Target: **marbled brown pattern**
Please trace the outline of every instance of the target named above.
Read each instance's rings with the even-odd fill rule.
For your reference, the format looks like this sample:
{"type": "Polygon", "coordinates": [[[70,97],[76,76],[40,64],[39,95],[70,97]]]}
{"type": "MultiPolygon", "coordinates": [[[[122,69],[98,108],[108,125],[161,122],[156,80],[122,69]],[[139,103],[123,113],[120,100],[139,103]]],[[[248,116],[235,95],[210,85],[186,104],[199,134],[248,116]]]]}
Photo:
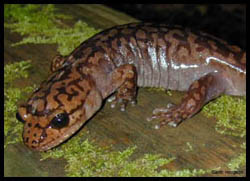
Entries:
{"type": "Polygon", "coordinates": [[[48,79],[42,83],[40,88],[33,93],[25,105],[20,106],[18,116],[25,122],[23,134],[24,143],[32,149],[40,151],[47,150],[56,146],[67,139],[81,127],[101,106],[103,99],[116,92],[112,107],[119,103],[124,112],[128,102],[135,104],[137,86],[148,87],[160,87],[173,90],[188,91],[179,105],[154,110],[151,120],[157,118],[161,120],[160,124],[156,128],[166,124],[176,127],[181,121],[191,117],[201,109],[204,104],[224,93],[232,95],[246,95],[246,52],[235,46],[229,45],[224,41],[205,33],[183,28],[179,26],[170,26],[162,24],[140,23],[133,23],[126,25],[121,25],[106,30],[96,35],[84,42],[69,55],[64,57],[60,56],[55,57],[51,67],[52,73],[48,79]]]}

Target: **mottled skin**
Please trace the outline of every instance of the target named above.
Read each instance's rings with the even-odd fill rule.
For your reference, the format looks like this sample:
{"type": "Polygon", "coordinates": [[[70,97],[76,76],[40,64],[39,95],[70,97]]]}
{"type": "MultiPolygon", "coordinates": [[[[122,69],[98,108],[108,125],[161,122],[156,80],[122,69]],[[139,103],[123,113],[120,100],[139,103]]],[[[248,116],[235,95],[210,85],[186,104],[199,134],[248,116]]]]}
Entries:
{"type": "Polygon", "coordinates": [[[52,74],[31,96],[25,105],[20,106],[17,117],[25,123],[23,134],[24,143],[33,150],[44,151],[56,146],[67,139],[81,127],[100,107],[104,99],[116,91],[111,107],[119,103],[123,112],[128,102],[135,104],[137,86],[144,87],[160,87],[173,90],[188,91],[179,105],[169,105],[165,108],[158,108],[153,111],[153,115],[148,121],[156,118],[162,121],[154,128],[158,128],[166,124],[176,127],[181,121],[191,117],[201,109],[204,104],[222,94],[241,96],[246,94],[246,53],[236,46],[231,46],[219,39],[207,34],[175,26],[170,26],[162,24],[158,25],[146,23],[132,23],[132,24],[117,26],[102,32],[85,41],[68,56],[64,57],[60,56],[55,57],[51,66],[52,74]]]}

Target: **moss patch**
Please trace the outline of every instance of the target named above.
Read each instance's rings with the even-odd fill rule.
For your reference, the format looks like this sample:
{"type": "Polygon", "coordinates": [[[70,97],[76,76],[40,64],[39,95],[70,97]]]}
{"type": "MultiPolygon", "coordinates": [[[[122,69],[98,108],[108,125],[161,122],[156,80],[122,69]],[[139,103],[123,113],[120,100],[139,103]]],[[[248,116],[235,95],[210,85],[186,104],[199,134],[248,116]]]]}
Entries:
{"type": "Polygon", "coordinates": [[[219,133],[241,137],[245,137],[246,133],[246,97],[242,98],[234,97],[225,95],[209,103],[203,108],[203,112],[209,117],[214,116],[218,119],[215,128],[219,133]]]}
{"type": "Polygon", "coordinates": [[[15,46],[29,43],[42,44],[52,44],[56,43],[58,46],[58,50],[61,55],[67,55],[82,42],[93,35],[100,31],[88,26],[87,24],[81,21],[76,22],[71,28],[63,22],[66,20],[72,19],[72,17],[64,14],[55,13],[56,9],[53,5],[17,5],[19,4],[11,5],[9,4],[4,6],[4,24],[5,28],[10,28],[12,32],[16,32],[21,34],[21,35],[25,36],[21,41],[12,45],[15,46]]]}
{"type": "Polygon", "coordinates": [[[227,165],[228,168],[232,171],[238,170],[240,167],[244,167],[246,164],[246,143],[245,142],[241,145],[241,149],[242,147],[245,151],[245,152],[241,153],[236,157],[231,160],[227,165]]]}
{"type": "Polygon", "coordinates": [[[33,87],[26,87],[22,89],[15,87],[14,81],[19,78],[27,78],[28,74],[28,68],[31,66],[30,61],[21,61],[21,62],[5,65],[4,70],[4,137],[4,147],[5,147],[9,144],[11,144],[19,142],[22,140],[21,131],[22,133],[23,125],[19,122],[18,122],[15,116],[15,115],[17,111],[17,102],[21,99],[23,98],[34,89],[34,85],[33,87]]]}
{"type": "Polygon", "coordinates": [[[49,158],[62,158],[66,159],[68,163],[65,168],[67,176],[87,177],[91,176],[110,177],[115,176],[124,177],[135,176],[133,177],[150,176],[195,176],[203,174],[207,172],[203,170],[189,170],[187,169],[179,171],[170,171],[166,169],[159,170],[160,167],[171,162],[174,158],[169,159],[163,158],[159,155],[146,154],[140,158],[131,161],[131,155],[135,152],[136,147],[132,147],[128,148],[123,151],[112,151],[110,147],[103,148],[96,146],[92,143],[87,140],[81,142],[81,138],[84,134],[83,131],[79,133],[80,135],[74,137],[67,142],[67,144],[64,144],[58,148],[42,153],[42,160],[49,158]]]}
{"type": "MultiPolygon", "coordinates": [[[[235,136],[238,137],[245,137],[246,135],[246,97],[241,98],[229,96],[227,96],[226,95],[219,98],[214,101],[209,103],[203,108],[203,112],[209,117],[213,116],[217,118],[218,120],[216,123],[215,127],[216,131],[217,131],[222,134],[235,136]]],[[[241,147],[243,150],[240,154],[231,160],[228,164],[228,168],[232,170],[236,170],[240,168],[241,166],[244,167],[246,166],[246,150],[245,143],[243,143],[241,147]]]]}

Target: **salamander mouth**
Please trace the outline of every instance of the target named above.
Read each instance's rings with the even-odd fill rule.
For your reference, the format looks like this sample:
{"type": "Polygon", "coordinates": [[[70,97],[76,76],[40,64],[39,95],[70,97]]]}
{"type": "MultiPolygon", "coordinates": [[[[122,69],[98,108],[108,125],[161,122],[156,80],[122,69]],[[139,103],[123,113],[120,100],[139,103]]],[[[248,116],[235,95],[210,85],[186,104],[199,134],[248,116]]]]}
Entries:
{"type": "Polygon", "coordinates": [[[74,125],[71,125],[69,129],[67,129],[64,133],[60,135],[61,136],[57,138],[52,140],[53,141],[47,142],[46,141],[46,140],[43,141],[35,147],[31,147],[32,150],[39,151],[47,151],[60,145],[65,141],[66,141],[76,133],[82,126],[84,122],[77,121],[74,125]]]}

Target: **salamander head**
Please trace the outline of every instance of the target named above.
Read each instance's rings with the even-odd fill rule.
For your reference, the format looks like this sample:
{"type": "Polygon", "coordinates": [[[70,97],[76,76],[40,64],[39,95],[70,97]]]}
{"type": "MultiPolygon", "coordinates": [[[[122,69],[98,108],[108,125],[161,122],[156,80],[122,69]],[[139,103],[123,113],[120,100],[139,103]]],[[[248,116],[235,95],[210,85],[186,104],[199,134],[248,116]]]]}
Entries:
{"type": "Polygon", "coordinates": [[[34,150],[40,151],[44,151],[56,146],[65,140],[75,132],[77,131],[82,124],[75,124],[75,126],[70,125],[72,121],[71,122],[72,117],[66,112],[62,110],[57,110],[53,113],[49,114],[38,115],[29,111],[30,104],[27,106],[21,106],[17,114],[17,119],[22,121],[24,124],[23,137],[23,141],[25,145],[34,150]]]}
{"type": "Polygon", "coordinates": [[[89,79],[78,78],[78,74],[72,73],[69,72],[67,76],[53,76],[36,91],[33,94],[26,104],[19,107],[17,115],[17,119],[24,122],[23,139],[25,145],[34,150],[41,151],[45,151],[58,145],[67,139],[77,131],[89,117],[91,117],[96,111],[99,108],[100,104],[95,104],[96,97],[102,100],[94,93],[96,93],[93,89],[93,85],[89,79]]]}
{"type": "Polygon", "coordinates": [[[17,115],[17,119],[24,122],[23,137],[23,142],[30,148],[34,150],[40,151],[44,151],[56,146],[64,141],[77,131],[82,125],[85,121],[84,113],[85,109],[84,109],[82,104],[80,103],[78,107],[72,106],[72,108],[75,107],[75,110],[67,111],[66,107],[63,105],[55,109],[49,109],[51,106],[49,102],[44,110],[40,110],[41,107],[45,106],[45,101],[39,99],[35,100],[31,100],[24,106],[20,106],[17,115]]]}

